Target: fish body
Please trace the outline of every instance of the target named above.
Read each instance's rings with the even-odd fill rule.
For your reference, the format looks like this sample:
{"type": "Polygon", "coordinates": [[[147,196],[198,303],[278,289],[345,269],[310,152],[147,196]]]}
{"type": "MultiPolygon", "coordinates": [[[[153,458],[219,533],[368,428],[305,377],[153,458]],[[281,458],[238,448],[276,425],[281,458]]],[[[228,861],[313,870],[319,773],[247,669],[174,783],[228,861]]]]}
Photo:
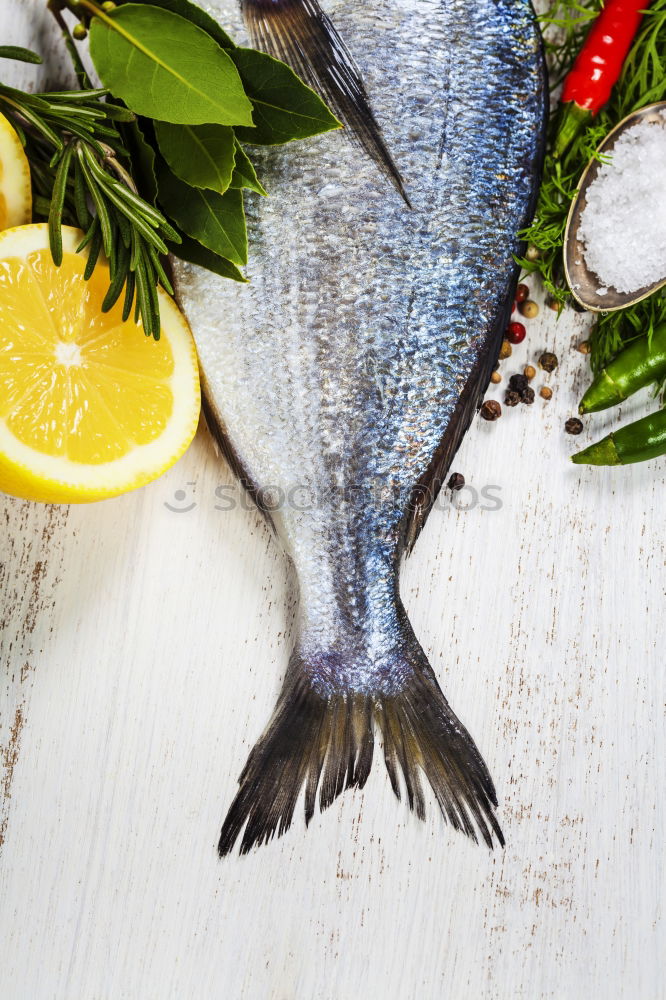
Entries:
{"type": "MultiPolygon", "coordinates": [[[[326,4],[326,10],[355,56],[386,143],[406,185],[412,210],[369,158],[340,131],[259,154],[260,175],[271,197],[247,199],[251,252],[247,286],[230,282],[188,264],[177,264],[177,290],[197,340],[210,425],[236,470],[267,512],[292,564],[300,591],[297,637],[275,713],[249,758],[221,834],[220,853],[227,853],[242,832],[242,852],[286,830],[304,787],[306,821],[313,815],[317,793],[323,809],[346,787],[365,784],[379,730],[389,777],[397,795],[403,782],[410,806],[422,817],[426,811],[420,777],[425,773],[446,820],[476,839],[504,841],[494,812],[496,792],[478,750],[446,701],[403,610],[398,583],[401,556],[412,546],[488,382],[510,310],[517,274],[513,254],[521,250],[517,233],[530,219],[540,171],[547,93],[539,32],[528,0],[348,0],[326,4]]],[[[223,25],[240,31],[239,13],[229,0],[214,5],[223,25]]]]}

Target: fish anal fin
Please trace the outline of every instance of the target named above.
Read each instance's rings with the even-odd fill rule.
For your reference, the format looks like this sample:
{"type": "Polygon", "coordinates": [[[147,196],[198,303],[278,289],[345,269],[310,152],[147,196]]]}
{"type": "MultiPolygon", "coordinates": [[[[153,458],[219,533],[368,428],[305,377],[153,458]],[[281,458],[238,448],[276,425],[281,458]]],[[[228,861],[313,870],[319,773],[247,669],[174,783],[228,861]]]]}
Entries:
{"type": "Polygon", "coordinates": [[[214,402],[212,394],[202,373],[201,378],[202,400],[202,411],[209,431],[220,452],[234,474],[266,519],[272,531],[276,531],[270,511],[262,501],[261,492],[244,466],[232,445],[226,432],[223,420],[214,402]]]}

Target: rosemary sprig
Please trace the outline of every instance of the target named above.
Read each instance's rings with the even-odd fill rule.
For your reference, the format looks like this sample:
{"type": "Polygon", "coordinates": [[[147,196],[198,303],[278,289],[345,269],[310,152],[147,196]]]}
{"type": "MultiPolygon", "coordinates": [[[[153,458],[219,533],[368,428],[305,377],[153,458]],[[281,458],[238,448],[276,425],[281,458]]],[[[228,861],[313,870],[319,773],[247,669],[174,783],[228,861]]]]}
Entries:
{"type": "Polygon", "coordinates": [[[156,286],[161,284],[170,295],[174,293],[160,258],[168,253],[166,241],[180,243],[179,235],[158,210],[140,196],[128,168],[128,155],[118,126],[135,121],[135,116],[127,108],[106,101],[107,91],[95,88],[74,91],[28,94],[0,84],[0,109],[12,122],[23,142],[30,162],[35,196],[35,213],[48,219],[51,252],[56,265],[62,262],[61,224],[74,224],[86,233],[78,250],[88,247],[86,277],[90,276],[103,249],[109,263],[110,284],[102,306],[103,311],[110,310],[124,291],[123,317],[128,318],[134,306],[134,321],[141,320],[145,333],[159,339],[160,317],[156,286]]]}
{"type": "MultiPolygon", "coordinates": [[[[146,0],[142,3],[118,3],[108,0],[44,0],[61,32],[81,90],[29,94],[0,84],[0,109],[12,122],[24,146],[31,169],[34,214],[48,221],[50,246],[55,264],[62,262],[61,224],[73,224],[84,231],[79,251],[87,248],[86,278],[90,276],[102,251],[108,259],[111,277],[102,308],[108,311],[124,292],[123,316],[141,319],[146,334],[160,337],[158,285],[173,295],[164,260],[169,251],[230,280],[246,281],[240,269],[247,261],[247,236],[243,191],[266,195],[244,148],[244,141],[270,146],[313,136],[341,126],[321,99],[285,65],[254,49],[238,48],[213,18],[190,0],[146,0]],[[88,53],[103,89],[94,87],[75,43],[91,34],[88,53]],[[173,186],[178,185],[177,211],[171,220],[173,186]],[[79,18],[71,32],[64,14],[79,18]],[[225,164],[224,172],[216,166],[220,156],[225,164]],[[252,116],[260,107],[259,126],[252,116]],[[156,122],[162,125],[158,142],[156,122]]],[[[0,46],[0,57],[40,63],[39,54],[12,46],[0,46]]]]}
{"type": "MultiPolygon", "coordinates": [[[[540,274],[548,294],[563,305],[572,299],[565,282],[562,265],[562,245],[568,211],[584,168],[609,130],[637,108],[666,98],[666,0],[655,0],[646,11],[643,22],[608,105],[574,141],[561,161],[547,155],[535,218],[523,234],[529,246],[527,257],[521,261],[526,272],[540,274]]],[[[590,23],[602,6],[601,0],[556,0],[541,18],[553,85],[557,87],[575,59],[590,23]]],[[[615,313],[602,314],[596,322],[591,333],[591,364],[595,371],[601,368],[630,340],[642,335],[650,336],[655,326],[666,321],[666,295],[661,291],[631,307],[615,313]]]]}

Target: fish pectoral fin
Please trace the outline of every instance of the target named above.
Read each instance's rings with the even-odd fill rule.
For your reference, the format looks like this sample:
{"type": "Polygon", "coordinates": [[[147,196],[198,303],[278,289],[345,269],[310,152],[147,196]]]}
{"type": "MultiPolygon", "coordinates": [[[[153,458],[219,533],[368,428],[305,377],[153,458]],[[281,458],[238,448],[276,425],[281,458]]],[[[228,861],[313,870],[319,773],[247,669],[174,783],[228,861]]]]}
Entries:
{"type": "Polygon", "coordinates": [[[401,195],[408,207],[412,207],[401,175],[392,157],[372,109],[360,70],[335,26],[316,0],[242,0],[241,5],[244,20],[255,47],[286,63],[328,103],[338,119],[350,130],[352,136],[375,162],[401,195]]]}
{"type": "Polygon", "coordinates": [[[444,818],[454,827],[478,842],[478,833],[490,848],[494,837],[504,846],[504,839],[494,811],[498,801],[489,772],[472,739],[451,710],[419,646],[420,665],[400,664],[399,676],[407,677],[399,693],[384,694],[341,691],[325,696],[316,690],[311,679],[317,663],[307,664],[294,652],[276,708],[267,728],[252,751],[239,780],[240,787],[224,821],[218,846],[220,857],[230,853],[242,832],[241,855],[289,829],[303,787],[306,825],[313,818],[318,790],[320,809],[324,810],[348,787],[364,787],[370,772],[373,756],[375,728],[381,733],[385,762],[393,792],[400,798],[400,775],[404,783],[409,806],[422,820],[425,816],[425,802],[421,785],[422,772],[431,786],[444,818]]]}

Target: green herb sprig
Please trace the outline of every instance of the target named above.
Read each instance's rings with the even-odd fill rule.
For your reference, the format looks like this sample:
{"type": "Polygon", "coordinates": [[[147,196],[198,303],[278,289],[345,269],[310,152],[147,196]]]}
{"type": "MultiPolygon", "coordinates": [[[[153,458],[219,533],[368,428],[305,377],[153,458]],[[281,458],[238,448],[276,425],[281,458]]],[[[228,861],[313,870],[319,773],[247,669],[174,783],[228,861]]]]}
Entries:
{"type": "MultiPolygon", "coordinates": [[[[527,273],[539,273],[549,294],[558,303],[565,304],[572,299],[564,278],[562,262],[563,237],[570,205],[575,195],[582,172],[605,135],[628,114],[646,104],[666,99],[666,0],[655,0],[645,13],[643,24],[630,51],[609,103],[587,128],[583,129],[560,161],[547,154],[537,209],[533,222],[522,234],[528,243],[527,256],[520,261],[527,273]]],[[[639,336],[651,337],[654,327],[666,321],[666,293],[660,290],[640,303],[618,312],[600,315],[590,334],[592,370],[598,371],[629,341],[639,336]]],[[[541,18],[555,88],[574,62],[590,23],[602,7],[600,0],[557,0],[541,18]]],[[[550,120],[553,132],[557,111],[550,120]]]]}
{"type": "MultiPolygon", "coordinates": [[[[169,252],[237,281],[246,281],[240,269],[248,260],[243,191],[266,195],[243,144],[274,145],[315,135],[341,126],[319,97],[285,65],[261,52],[237,47],[210,15],[188,0],[148,0],[118,4],[93,0],[48,0],[82,89],[29,95],[0,83],[0,109],[13,123],[26,151],[32,172],[34,214],[48,220],[51,252],[56,265],[62,263],[62,224],[77,225],[85,234],[78,249],[89,248],[85,277],[89,278],[102,251],[109,261],[110,283],[102,308],[108,311],[124,292],[123,316],[140,318],[146,334],[160,337],[158,286],[172,294],[165,257],[169,252]],[[93,87],[75,43],[90,35],[90,57],[103,87],[93,87]],[[71,32],[64,17],[73,12],[79,21],[71,32]]],[[[39,63],[39,55],[14,47],[0,47],[0,56],[39,63]]]]}
{"type": "Polygon", "coordinates": [[[180,237],[161,212],[140,196],[127,168],[128,154],[117,127],[118,123],[134,122],[134,115],[125,108],[104,101],[108,91],[101,89],[89,89],[72,92],[52,92],[30,96],[0,84],[0,110],[9,118],[21,137],[29,160],[35,195],[34,204],[35,214],[48,219],[51,252],[56,266],[62,262],[62,224],[78,226],[86,233],[77,250],[89,247],[84,277],[89,278],[103,249],[109,262],[110,284],[102,305],[104,311],[111,309],[124,290],[123,318],[128,319],[134,305],[135,320],[141,317],[145,332],[159,338],[160,322],[156,288],[160,283],[171,295],[173,291],[160,258],[168,252],[167,241],[179,242],[180,237]]]}

